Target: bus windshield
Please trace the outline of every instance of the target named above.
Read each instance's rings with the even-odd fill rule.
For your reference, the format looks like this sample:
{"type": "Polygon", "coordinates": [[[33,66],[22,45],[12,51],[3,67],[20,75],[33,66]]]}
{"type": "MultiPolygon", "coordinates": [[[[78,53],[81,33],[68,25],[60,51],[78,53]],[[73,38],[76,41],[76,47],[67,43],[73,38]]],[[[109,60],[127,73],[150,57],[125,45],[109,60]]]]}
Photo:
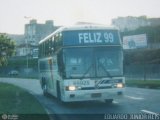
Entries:
{"type": "Polygon", "coordinates": [[[102,48],[97,47],[93,48],[89,47],[91,48],[67,48],[63,50],[64,59],[65,73],[66,78],[92,78],[103,77],[122,76],[123,72],[122,63],[122,49],[119,47],[100,47],[102,48]]]}

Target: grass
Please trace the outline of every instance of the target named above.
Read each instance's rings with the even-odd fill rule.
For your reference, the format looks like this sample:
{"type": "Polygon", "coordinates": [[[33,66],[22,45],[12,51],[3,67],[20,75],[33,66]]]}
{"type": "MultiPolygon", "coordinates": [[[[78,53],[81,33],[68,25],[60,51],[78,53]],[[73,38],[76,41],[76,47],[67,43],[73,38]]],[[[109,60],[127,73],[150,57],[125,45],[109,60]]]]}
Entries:
{"type": "Polygon", "coordinates": [[[137,87],[146,88],[159,89],[160,87],[160,80],[144,80],[146,81],[142,80],[126,80],[126,85],[132,87],[137,87]]]}
{"type": "Polygon", "coordinates": [[[21,116],[22,114],[22,118],[19,119],[27,120],[34,119],[45,120],[49,120],[48,116],[46,112],[42,106],[35,97],[30,94],[24,90],[20,88],[13,85],[8,84],[4,83],[0,83],[0,114],[8,114],[6,115],[13,114],[17,114],[21,116]]]}

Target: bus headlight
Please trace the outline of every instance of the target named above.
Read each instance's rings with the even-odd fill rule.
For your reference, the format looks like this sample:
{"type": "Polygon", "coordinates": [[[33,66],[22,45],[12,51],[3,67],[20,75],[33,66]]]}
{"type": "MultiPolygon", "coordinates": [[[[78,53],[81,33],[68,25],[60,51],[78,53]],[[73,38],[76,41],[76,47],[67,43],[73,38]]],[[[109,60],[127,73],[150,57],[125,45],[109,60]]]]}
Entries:
{"type": "Polygon", "coordinates": [[[122,83],[118,83],[117,86],[117,88],[123,88],[123,84],[122,83]]]}
{"type": "Polygon", "coordinates": [[[68,86],[67,85],[66,90],[71,91],[75,91],[76,90],[76,86],[68,86]]]}

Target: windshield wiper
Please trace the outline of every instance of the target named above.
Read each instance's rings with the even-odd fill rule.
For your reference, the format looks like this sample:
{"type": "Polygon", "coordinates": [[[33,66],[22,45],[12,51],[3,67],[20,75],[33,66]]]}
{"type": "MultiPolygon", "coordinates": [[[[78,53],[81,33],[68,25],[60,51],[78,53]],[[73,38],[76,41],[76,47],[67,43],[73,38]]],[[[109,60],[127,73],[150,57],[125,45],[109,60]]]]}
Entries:
{"type": "Polygon", "coordinates": [[[80,79],[81,81],[85,76],[90,70],[93,66],[95,64],[92,63],[88,68],[85,73],[84,73],[80,79]]]}
{"type": "Polygon", "coordinates": [[[107,70],[106,69],[100,62],[99,64],[104,71],[105,71],[108,76],[108,77],[112,78],[112,77],[109,71],[107,70]]]}

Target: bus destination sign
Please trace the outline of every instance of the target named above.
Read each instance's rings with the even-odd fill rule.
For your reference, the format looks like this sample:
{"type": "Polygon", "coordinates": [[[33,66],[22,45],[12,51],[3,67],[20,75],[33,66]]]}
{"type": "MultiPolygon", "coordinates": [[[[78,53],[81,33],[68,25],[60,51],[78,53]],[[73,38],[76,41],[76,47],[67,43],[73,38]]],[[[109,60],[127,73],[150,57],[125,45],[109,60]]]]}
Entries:
{"type": "Polygon", "coordinates": [[[64,31],[63,36],[63,44],[67,46],[74,45],[118,45],[120,44],[120,40],[118,32],[114,30],[92,30],[88,31],[90,30],[87,30],[83,31],[64,31]]]}

